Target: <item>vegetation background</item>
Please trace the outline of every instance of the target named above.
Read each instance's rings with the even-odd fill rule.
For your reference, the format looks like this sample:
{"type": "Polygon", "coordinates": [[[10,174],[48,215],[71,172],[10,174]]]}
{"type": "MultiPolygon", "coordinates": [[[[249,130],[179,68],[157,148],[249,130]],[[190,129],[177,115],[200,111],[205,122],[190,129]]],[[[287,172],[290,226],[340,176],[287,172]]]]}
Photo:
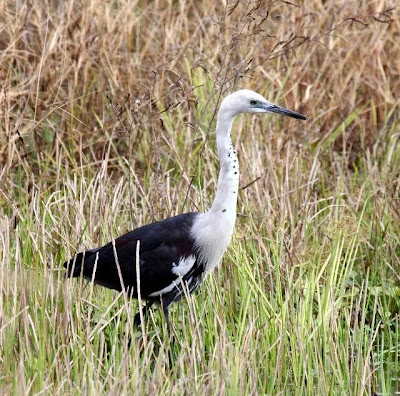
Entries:
{"type": "Polygon", "coordinates": [[[86,394],[345,395],[399,394],[400,368],[400,201],[399,98],[400,90],[400,23],[395,1],[312,0],[308,1],[128,0],[2,0],[0,9],[0,394],[86,394]],[[118,293],[75,280],[65,282],[62,263],[78,250],[100,245],[135,227],[185,211],[208,209],[214,196],[218,172],[214,138],[216,109],[225,94],[244,87],[258,91],[271,101],[309,116],[307,123],[276,117],[240,116],[235,123],[235,140],[241,162],[241,189],[236,233],[219,270],[209,277],[199,292],[174,307],[171,314],[177,341],[171,347],[175,367],[169,367],[169,341],[162,316],[157,309],[142,329],[132,329],[132,318],[139,304],[118,293]]]}

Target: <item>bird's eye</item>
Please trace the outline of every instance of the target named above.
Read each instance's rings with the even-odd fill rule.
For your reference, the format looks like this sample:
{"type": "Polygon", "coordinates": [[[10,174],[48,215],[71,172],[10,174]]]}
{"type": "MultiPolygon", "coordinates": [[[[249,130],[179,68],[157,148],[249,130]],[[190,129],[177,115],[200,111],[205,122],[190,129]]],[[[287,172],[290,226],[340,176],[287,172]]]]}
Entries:
{"type": "Polygon", "coordinates": [[[255,105],[259,102],[256,100],[251,100],[250,103],[251,105],[255,105]]]}

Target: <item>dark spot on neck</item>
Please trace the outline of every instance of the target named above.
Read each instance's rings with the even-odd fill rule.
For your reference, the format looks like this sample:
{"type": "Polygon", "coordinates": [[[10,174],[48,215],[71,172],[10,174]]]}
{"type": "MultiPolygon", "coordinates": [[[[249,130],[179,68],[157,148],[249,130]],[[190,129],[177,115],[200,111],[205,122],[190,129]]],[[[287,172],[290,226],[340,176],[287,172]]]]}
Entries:
{"type": "Polygon", "coordinates": [[[226,212],[226,209],[223,209],[222,211],[223,213],[226,212]]]}

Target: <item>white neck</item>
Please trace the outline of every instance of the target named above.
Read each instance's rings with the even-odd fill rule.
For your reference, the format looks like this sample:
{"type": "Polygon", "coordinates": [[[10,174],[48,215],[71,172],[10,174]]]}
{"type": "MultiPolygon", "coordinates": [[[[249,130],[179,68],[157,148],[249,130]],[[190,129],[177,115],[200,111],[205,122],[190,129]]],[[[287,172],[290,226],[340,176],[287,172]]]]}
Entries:
{"type": "Polygon", "coordinates": [[[220,169],[217,190],[210,212],[214,216],[228,218],[233,228],[236,217],[236,210],[239,181],[239,164],[236,152],[234,149],[231,137],[231,129],[233,117],[220,112],[217,121],[217,144],[218,154],[220,161],[220,169]]]}
{"type": "Polygon", "coordinates": [[[230,114],[221,109],[218,115],[217,126],[217,145],[220,162],[220,170],[216,195],[210,210],[198,217],[192,228],[192,234],[195,240],[196,246],[200,255],[200,260],[205,264],[205,273],[210,272],[219,262],[230,241],[235,223],[236,219],[236,209],[239,180],[239,166],[237,156],[234,150],[230,134],[232,122],[235,114],[230,114]]]}

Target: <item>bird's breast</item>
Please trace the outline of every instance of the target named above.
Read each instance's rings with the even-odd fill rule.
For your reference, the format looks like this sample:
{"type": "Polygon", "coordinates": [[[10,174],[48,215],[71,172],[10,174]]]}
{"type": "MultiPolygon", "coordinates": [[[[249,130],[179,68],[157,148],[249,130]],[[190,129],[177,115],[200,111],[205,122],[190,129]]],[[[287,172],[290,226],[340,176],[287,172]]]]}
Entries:
{"type": "Polygon", "coordinates": [[[199,256],[199,260],[204,266],[205,272],[207,273],[213,270],[219,263],[230,241],[234,226],[234,221],[223,216],[219,216],[211,212],[207,212],[198,217],[192,227],[191,235],[195,242],[195,246],[199,256]]]}

